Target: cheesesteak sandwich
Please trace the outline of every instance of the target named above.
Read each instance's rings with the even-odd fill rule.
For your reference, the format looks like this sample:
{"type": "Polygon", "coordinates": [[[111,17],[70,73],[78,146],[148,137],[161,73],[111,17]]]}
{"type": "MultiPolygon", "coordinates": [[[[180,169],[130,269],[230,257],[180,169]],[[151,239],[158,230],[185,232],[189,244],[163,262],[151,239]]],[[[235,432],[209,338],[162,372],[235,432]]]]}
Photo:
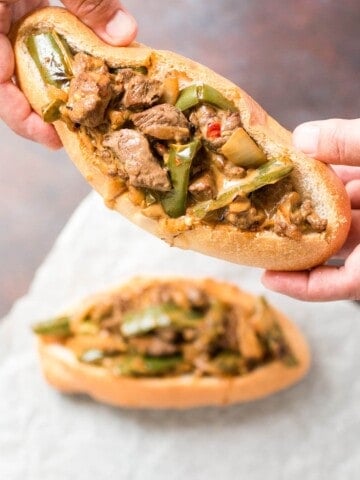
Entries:
{"type": "Polygon", "coordinates": [[[291,147],[291,134],[264,112],[244,91],[205,67],[171,52],[159,51],[135,44],[127,48],[108,46],[69,12],[55,7],[34,12],[21,21],[13,33],[18,82],[33,107],[46,121],[54,124],[70,157],[88,181],[102,196],[109,207],[115,209],[140,226],[175,246],[200,252],[234,262],[277,270],[301,270],[322,263],[341,247],[347,235],[350,221],[350,205],[342,183],[327,166],[308,157],[291,147]]]}
{"type": "Polygon", "coordinates": [[[309,368],[310,358],[307,344],[299,331],[283,314],[276,310],[262,297],[255,297],[230,284],[207,279],[163,278],[136,278],[119,288],[91,297],[67,314],[35,325],[34,330],[38,337],[42,367],[47,380],[54,386],[65,393],[86,393],[98,400],[118,406],[146,408],[185,408],[208,405],[223,405],[257,399],[289,386],[303,377],[309,368]]]}

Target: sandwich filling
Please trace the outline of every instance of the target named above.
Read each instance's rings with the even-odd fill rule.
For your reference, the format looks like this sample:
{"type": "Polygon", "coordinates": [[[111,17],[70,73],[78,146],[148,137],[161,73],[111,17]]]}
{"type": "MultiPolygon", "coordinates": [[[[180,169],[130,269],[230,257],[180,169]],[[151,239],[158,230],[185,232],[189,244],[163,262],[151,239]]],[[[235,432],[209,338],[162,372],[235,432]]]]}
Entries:
{"type": "Polygon", "coordinates": [[[91,152],[94,164],[109,180],[108,201],[110,205],[121,195],[125,194],[147,216],[158,220],[166,231],[173,233],[192,228],[200,223],[210,225],[226,224],[242,231],[254,232],[268,230],[282,236],[297,239],[306,234],[326,231],[327,220],[319,216],[309,198],[303,198],[296,190],[291,179],[292,162],[287,155],[275,158],[266,152],[244,128],[238,107],[219,91],[207,84],[194,82],[186,73],[173,70],[162,76],[152,72],[152,65],[138,67],[109,65],[106,60],[76,50],[54,31],[31,34],[26,40],[26,46],[46,85],[50,103],[43,106],[43,119],[48,122],[63,120],[71,131],[77,132],[83,147],[91,152]]]}
{"type": "Polygon", "coordinates": [[[189,373],[199,376],[236,376],[245,375],[256,369],[278,360],[290,368],[297,365],[297,361],[286,340],[275,313],[263,297],[238,303],[225,301],[200,284],[184,280],[176,280],[137,286],[137,290],[126,289],[98,296],[80,310],[70,315],[57,318],[34,325],[34,332],[48,341],[62,344],[65,348],[70,349],[81,363],[104,368],[114,375],[134,377],[150,377],[175,376],[189,373]]]}

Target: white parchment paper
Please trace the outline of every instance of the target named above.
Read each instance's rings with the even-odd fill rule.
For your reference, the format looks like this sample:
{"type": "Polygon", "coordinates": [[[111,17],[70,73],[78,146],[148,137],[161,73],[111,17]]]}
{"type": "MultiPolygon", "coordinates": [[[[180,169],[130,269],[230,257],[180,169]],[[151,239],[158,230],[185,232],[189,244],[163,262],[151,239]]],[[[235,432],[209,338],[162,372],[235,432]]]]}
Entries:
{"type": "Polygon", "coordinates": [[[267,297],[296,321],[308,337],[313,355],[313,364],[309,376],[295,387],[260,401],[221,409],[205,408],[182,412],[121,410],[98,404],[85,396],[75,397],[64,396],[48,387],[41,376],[30,326],[35,321],[57,313],[89,293],[121,282],[137,274],[166,274],[212,276],[238,283],[243,287],[258,293],[265,293],[259,281],[260,271],[234,265],[200,255],[171,248],[132,225],[117,214],[106,209],[96,194],[91,194],[77,210],[37,274],[28,295],[19,301],[8,316],[0,324],[0,478],[4,480],[113,480],[117,479],[142,480],[210,480],[214,479],[277,480],[354,480],[360,477],[360,308],[352,302],[308,304],[267,292],[267,297]]]}

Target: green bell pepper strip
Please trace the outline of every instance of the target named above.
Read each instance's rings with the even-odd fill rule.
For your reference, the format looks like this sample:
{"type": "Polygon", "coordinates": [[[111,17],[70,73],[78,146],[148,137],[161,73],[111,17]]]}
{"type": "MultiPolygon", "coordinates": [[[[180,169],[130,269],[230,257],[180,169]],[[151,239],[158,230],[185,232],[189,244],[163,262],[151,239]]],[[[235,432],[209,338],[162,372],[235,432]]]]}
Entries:
{"type": "Polygon", "coordinates": [[[216,89],[206,84],[200,83],[202,84],[194,84],[187,87],[180,91],[180,93],[175,105],[179,110],[184,111],[189,109],[202,103],[208,103],[223,110],[228,110],[234,112],[238,110],[233,103],[226,98],[216,89]]]}
{"type": "Polygon", "coordinates": [[[34,333],[41,335],[48,335],[62,337],[66,337],[71,335],[70,323],[70,319],[67,317],[60,317],[46,321],[40,322],[34,325],[33,328],[34,333]]]}
{"type": "Polygon", "coordinates": [[[283,334],[282,330],[278,323],[275,323],[273,327],[266,333],[265,338],[265,342],[268,349],[274,357],[278,359],[288,367],[294,367],[298,365],[298,361],[290,349],[283,334]]]}
{"type": "Polygon", "coordinates": [[[196,327],[201,315],[192,310],[185,310],[171,303],[166,303],[164,304],[148,307],[138,311],[130,312],[124,315],[120,330],[125,337],[129,337],[147,334],[148,333],[157,328],[161,328],[171,326],[178,328],[196,327]]]}
{"type": "Polygon", "coordinates": [[[281,159],[271,160],[252,172],[246,177],[238,181],[230,187],[220,193],[216,199],[209,200],[201,202],[194,206],[190,213],[194,218],[202,219],[210,212],[227,206],[238,196],[244,196],[264,186],[276,183],[290,173],[293,169],[293,165],[290,159],[282,158],[281,159]]]}
{"type": "Polygon", "coordinates": [[[175,218],[179,217],[185,213],[187,200],[190,171],[192,162],[196,155],[201,145],[200,141],[196,139],[189,144],[181,145],[174,144],[170,145],[170,149],[167,164],[170,174],[171,180],[173,187],[171,191],[164,194],[161,199],[161,203],[166,213],[171,217],[175,218]]]}
{"type": "Polygon", "coordinates": [[[135,355],[126,355],[120,360],[115,369],[115,373],[126,376],[160,376],[174,372],[183,361],[182,355],[176,355],[164,357],[155,357],[135,355]]]}
{"type": "Polygon", "coordinates": [[[31,35],[27,38],[26,43],[29,53],[36,65],[43,80],[46,84],[53,85],[58,88],[63,89],[67,89],[69,85],[72,75],[72,55],[68,46],[64,39],[59,36],[55,31],[31,35]]]}
{"type": "Polygon", "coordinates": [[[216,355],[212,361],[213,365],[223,373],[229,375],[234,375],[239,374],[240,367],[241,363],[241,358],[240,354],[228,351],[224,351],[216,355]]]}

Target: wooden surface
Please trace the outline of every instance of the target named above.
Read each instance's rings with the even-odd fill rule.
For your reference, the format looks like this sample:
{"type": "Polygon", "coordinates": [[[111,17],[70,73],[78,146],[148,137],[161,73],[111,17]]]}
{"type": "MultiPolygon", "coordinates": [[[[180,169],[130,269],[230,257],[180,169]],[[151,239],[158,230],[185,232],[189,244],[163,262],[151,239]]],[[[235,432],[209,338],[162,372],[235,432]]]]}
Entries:
{"type": "MultiPolygon", "coordinates": [[[[132,0],[122,1],[135,15],[140,25],[139,40],[157,48],[171,49],[202,62],[242,86],[276,118],[289,129],[306,120],[334,117],[356,118],[360,111],[359,81],[360,77],[360,6],[358,0],[304,0],[300,2],[279,0],[224,0],[182,0],[177,2],[132,0]]],[[[0,123],[0,316],[9,309],[13,301],[25,292],[37,267],[48,251],[72,211],[89,190],[85,182],[62,152],[55,153],[16,136],[5,125],[0,123]]]]}

